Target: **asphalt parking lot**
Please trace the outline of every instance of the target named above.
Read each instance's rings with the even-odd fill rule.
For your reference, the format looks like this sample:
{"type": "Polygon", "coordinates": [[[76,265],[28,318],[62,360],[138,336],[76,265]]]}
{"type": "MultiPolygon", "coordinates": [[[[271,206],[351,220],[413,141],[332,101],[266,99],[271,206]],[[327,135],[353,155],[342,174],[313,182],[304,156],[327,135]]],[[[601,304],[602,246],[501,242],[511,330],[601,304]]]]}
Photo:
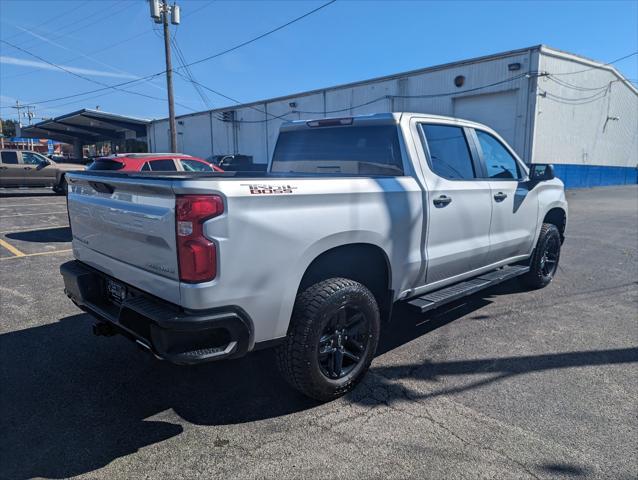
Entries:
{"type": "Polygon", "coordinates": [[[344,399],[321,405],[301,397],[280,380],[268,350],[235,361],[194,367],[177,367],[156,360],[123,338],[93,337],[90,320],[63,295],[58,265],[72,257],[64,198],[40,189],[0,191],[0,479],[53,478],[311,478],[600,478],[633,479],[638,477],[638,192],[637,186],[569,191],[570,218],[558,276],[553,284],[541,291],[527,292],[517,283],[499,286],[423,318],[399,308],[384,333],[380,352],[363,384],[344,399]]]}

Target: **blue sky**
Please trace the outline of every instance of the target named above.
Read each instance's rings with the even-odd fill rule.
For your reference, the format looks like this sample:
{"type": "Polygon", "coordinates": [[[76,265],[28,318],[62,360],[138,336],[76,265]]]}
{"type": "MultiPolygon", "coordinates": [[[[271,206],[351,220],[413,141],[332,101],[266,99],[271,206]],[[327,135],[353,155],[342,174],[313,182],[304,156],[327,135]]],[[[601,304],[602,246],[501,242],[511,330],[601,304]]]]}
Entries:
{"type": "MultiPolygon", "coordinates": [[[[191,68],[195,80],[228,96],[244,102],[304,91],[543,43],[550,46],[606,62],[638,50],[638,1],[497,2],[371,1],[340,0],[305,19],[252,44],[191,68]]],[[[151,22],[146,0],[0,0],[0,38],[67,70],[99,82],[112,85],[164,70],[163,42],[156,25],[151,22]]],[[[326,2],[320,1],[236,1],[178,0],[182,8],[182,23],[175,32],[178,45],[188,63],[209,56],[267,31],[326,2]]],[[[5,108],[17,99],[24,103],[56,98],[101,88],[94,83],[74,76],[0,42],[0,107],[2,118],[16,117],[13,109],[5,108]]],[[[36,105],[36,117],[50,117],[86,107],[146,118],[167,117],[167,102],[110,90],[89,95],[36,105]]],[[[177,76],[175,87],[178,114],[207,108],[191,84],[177,76]]],[[[124,88],[162,99],[166,94],[163,76],[124,88]]],[[[615,64],[628,78],[638,81],[638,55],[615,64]]],[[[233,104],[229,100],[206,91],[212,108],[233,104]]]]}

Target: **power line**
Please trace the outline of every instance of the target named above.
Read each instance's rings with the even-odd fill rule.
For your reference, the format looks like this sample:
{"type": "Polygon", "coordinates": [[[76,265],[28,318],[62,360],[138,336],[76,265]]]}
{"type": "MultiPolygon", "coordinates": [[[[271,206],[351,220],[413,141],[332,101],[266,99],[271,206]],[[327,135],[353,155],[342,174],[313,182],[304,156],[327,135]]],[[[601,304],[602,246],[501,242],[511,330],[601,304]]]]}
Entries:
{"type": "MultiPolygon", "coordinates": [[[[240,123],[264,123],[264,122],[277,119],[286,120],[285,116],[295,113],[291,111],[280,115],[275,115],[264,110],[262,110],[252,105],[246,105],[246,107],[256,111],[263,114],[272,117],[268,120],[244,121],[233,120],[233,122],[240,123]]],[[[221,97],[229,100],[240,105],[242,104],[242,102],[219,91],[211,88],[194,80],[192,81],[197,84],[201,87],[221,97]]],[[[174,72],[178,75],[184,78],[184,75],[179,72],[174,72]]]]}
{"type": "MultiPolygon", "coordinates": [[[[5,40],[0,40],[0,42],[4,43],[37,59],[71,75],[102,86],[106,89],[111,89],[139,96],[156,100],[165,101],[165,99],[130,90],[126,90],[114,85],[109,85],[73,71],[62,66],[49,61],[40,56],[13,44],[5,40]]],[[[178,104],[182,107],[195,112],[196,110],[188,106],[182,104],[178,104]]],[[[137,78],[135,81],[143,81],[156,75],[148,77],[137,78]]],[[[37,103],[45,103],[43,102],[32,102],[28,105],[34,105],[37,103]]],[[[127,83],[134,83],[132,81],[127,83]]]]}
{"type": "MultiPolygon", "coordinates": [[[[135,78],[137,76],[129,72],[103,62],[89,55],[81,53],[80,56],[116,72],[123,74],[131,78],[135,78]]],[[[59,48],[69,51],[74,51],[74,50],[54,41],[47,39],[43,37],[40,37],[45,41],[59,48]]],[[[151,86],[160,90],[164,90],[162,88],[156,85],[151,81],[147,81],[151,86]]],[[[38,35],[30,31],[23,29],[26,32],[37,37],[38,35]]]]}
{"type": "Polygon", "coordinates": [[[216,1],[218,0],[210,0],[203,5],[199,7],[194,10],[185,12],[184,17],[185,18],[186,18],[206,8],[216,1]]]}
{"type": "MultiPolygon", "coordinates": [[[[151,31],[144,31],[131,36],[114,43],[106,46],[99,49],[90,51],[90,52],[69,58],[62,61],[62,63],[66,63],[75,61],[85,57],[85,56],[92,55],[102,52],[120,45],[129,41],[151,33],[151,31]]],[[[40,70],[34,69],[29,71],[20,73],[14,75],[10,75],[1,77],[3,79],[16,78],[22,76],[30,75],[39,71],[40,70]]]]}
{"type": "MultiPolygon", "coordinates": [[[[203,103],[206,108],[211,108],[211,102],[206,94],[195,80],[195,78],[191,71],[189,67],[186,66],[185,69],[187,80],[189,80],[196,92],[200,97],[203,103]]],[[[177,55],[180,65],[185,66],[187,62],[183,53],[177,41],[176,34],[171,38],[171,42],[177,55]]]]}
{"type": "Polygon", "coordinates": [[[546,76],[548,79],[561,86],[567,88],[577,91],[587,92],[590,91],[598,91],[607,89],[609,86],[609,81],[607,84],[597,87],[587,87],[571,84],[553,76],[552,74],[546,76]]]}
{"type": "Polygon", "coordinates": [[[580,101],[575,101],[575,99],[564,99],[564,97],[557,96],[549,92],[544,91],[541,96],[556,103],[572,106],[577,106],[584,105],[596,102],[606,97],[607,96],[607,92],[601,95],[596,95],[580,101]]]}
{"type": "MultiPolygon", "coordinates": [[[[148,76],[137,79],[119,83],[120,84],[111,85],[101,88],[87,91],[76,94],[72,94],[55,98],[38,101],[31,102],[23,105],[39,105],[52,102],[73,98],[84,96],[90,94],[104,91],[113,89],[115,87],[130,85],[152,78],[159,76],[163,74],[163,72],[158,73],[154,74],[148,76]]],[[[9,107],[1,106],[0,108],[11,108],[9,107]]]]}
{"type": "Polygon", "coordinates": [[[541,91],[541,96],[547,95],[559,100],[566,102],[573,102],[578,103],[576,102],[584,101],[601,98],[605,97],[608,93],[608,90],[600,91],[589,96],[581,97],[566,97],[550,92],[544,89],[542,93],[541,91]]]}
{"type": "MultiPolygon", "coordinates": [[[[37,38],[32,42],[28,42],[22,45],[24,47],[32,47],[43,41],[47,41],[48,43],[55,44],[53,41],[65,37],[69,37],[68,33],[75,33],[88,27],[101,22],[118,14],[131,7],[133,3],[128,3],[121,9],[113,12],[109,15],[101,17],[97,20],[84,25],[74,30],[67,30],[65,34],[55,35],[50,38],[37,38]]],[[[62,61],[63,63],[70,62],[83,58],[86,58],[93,54],[112,48],[120,44],[148,33],[149,32],[143,32],[110,45],[88,53],[72,57],[62,61]]],[[[2,79],[16,78],[19,77],[33,74],[38,72],[37,68],[29,71],[23,72],[13,75],[3,76],[2,79]]],[[[95,12],[79,22],[80,23],[88,18],[94,17],[99,12],[95,12]]],[[[19,28],[27,33],[36,36],[35,34],[24,28],[18,27],[19,28]]],[[[121,0],[113,5],[116,5],[126,0],[121,0]]],[[[77,21],[67,25],[77,25],[77,21]]],[[[61,28],[65,28],[63,25],[61,28]]]]}
{"type": "Polygon", "coordinates": [[[189,67],[218,57],[231,52],[255,42],[299,21],[338,1],[336,0],[330,0],[324,4],[308,12],[285,23],[277,27],[258,36],[222,51],[187,64],[189,67]]]}
{"type": "MultiPolygon", "coordinates": [[[[106,15],[101,15],[103,10],[103,6],[100,6],[99,10],[98,10],[78,21],[74,21],[56,27],[58,31],[63,30],[65,32],[53,36],[52,39],[56,40],[63,37],[70,37],[70,34],[76,33],[89,27],[102,22],[119,14],[132,7],[135,3],[124,0],[118,0],[113,6],[124,3],[123,8],[118,9],[106,15]],[[89,20],[98,16],[96,20],[85,23],[86,20],[89,20]]],[[[39,43],[41,41],[36,39],[35,41],[28,42],[23,46],[30,48],[39,43]]]]}
{"type": "MultiPolygon", "coordinates": [[[[436,98],[456,95],[473,92],[489,88],[520,79],[526,77],[539,76],[539,73],[522,73],[513,77],[488,84],[469,89],[418,95],[384,95],[363,103],[340,109],[321,111],[320,112],[314,111],[292,110],[280,115],[275,115],[252,105],[245,105],[245,108],[249,108],[272,118],[259,120],[231,120],[235,123],[263,123],[277,119],[284,120],[289,120],[284,117],[294,114],[299,114],[322,115],[338,113],[354,110],[385,100],[396,98],[403,99],[413,99],[436,98]]],[[[215,94],[239,104],[243,103],[242,102],[196,81],[202,88],[210,91],[215,94]]],[[[178,75],[183,76],[180,72],[176,72],[178,75]]]]}
{"type": "MultiPolygon", "coordinates": [[[[59,18],[68,16],[69,14],[74,13],[78,10],[82,8],[86,5],[89,4],[89,0],[86,0],[78,6],[64,11],[52,17],[41,23],[37,24],[34,28],[37,28],[49,24],[53,21],[59,18]]],[[[18,32],[6,38],[9,40],[20,36],[23,32],[18,32]]]]}
{"type": "MultiPolygon", "coordinates": [[[[235,46],[205,58],[187,64],[188,67],[224,55],[256,41],[299,21],[337,1],[332,0],[324,4],[269,31],[235,46]]],[[[31,105],[39,104],[68,99],[102,91],[110,88],[114,88],[131,84],[139,81],[143,81],[149,79],[165,74],[166,70],[161,71],[139,79],[108,86],[103,88],[55,98],[34,102],[30,102],[31,105]]],[[[18,48],[6,41],[1,41],[18,48]]],[[[192,110],[189,106],[184,108],[192,110]]],[[[25,52],[31,55],[29,52],[25,52]]]]}
{"type": "Polygon", "coordinates": [[[553,73],[552,75],[556,76],[563,75],[569,75],[581,73],[600,68],[614,64],[631,57],[638,55],[638,51],[634,51],[636,52],[631,53],[607,63],[600,65],[590,67],[582,70],[570,72],[553,73]]]}

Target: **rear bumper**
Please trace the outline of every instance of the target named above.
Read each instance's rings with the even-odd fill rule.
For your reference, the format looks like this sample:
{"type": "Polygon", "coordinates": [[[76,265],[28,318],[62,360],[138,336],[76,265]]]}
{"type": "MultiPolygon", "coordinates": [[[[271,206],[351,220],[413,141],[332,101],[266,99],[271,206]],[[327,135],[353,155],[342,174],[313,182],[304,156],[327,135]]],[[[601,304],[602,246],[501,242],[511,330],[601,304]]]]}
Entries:
{"type": "Polygon", "coordinates": [[[184,310],[180,307],[126,285],[127,297],[119,304],[109,300],[106,291],[106,282],[110,277],[78,261],[71,261],[61,265],[60,270],[64,280],[66,295],[80,308],[103,322],[107,322],[116,332],[124,335],[153,352],[156,356],[177,364],[195,364],[224,359],[241,357],[247,352],[252,338],[252,323],[247,314],[238,307],[233,306],[201,311],[184,310]]]}

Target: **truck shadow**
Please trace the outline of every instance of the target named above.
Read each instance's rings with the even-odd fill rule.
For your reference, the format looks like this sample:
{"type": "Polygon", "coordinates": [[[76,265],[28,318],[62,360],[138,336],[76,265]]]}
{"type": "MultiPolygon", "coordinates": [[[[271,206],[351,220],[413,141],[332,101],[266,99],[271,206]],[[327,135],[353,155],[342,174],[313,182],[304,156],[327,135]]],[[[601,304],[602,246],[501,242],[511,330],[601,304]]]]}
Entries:
{"type": "Polygon", "coordinates": [[[90,334],[91,318],[85,313],[64,318],[54,323],[0,335],[0,432],[0,478],[23,479],[36,477],[66,478],[95,470],[108,464],[115,459],[133,453],[146,446],[167,440],[182,433],[184,427],[174,421],[153,417],[171,409],[188,422],[203,425],[234,424],[281,416],[313,407],[315,403],[291,391],[278,376],[269,351],[258,352],[239,360],[193,367],[179,367],[159,361],[122,337],[98,338],[90,334]]]}
{"type": "MultiPolygon", "coordinates": [[[[80,314],[64,318],[57,322],[0,335],[0,432],[0,478],[24,479],[34,477],[65,478],[93,471],[147,446],[179,436],[184,430],[170,410],[184,420],[199,425],[219,425],[236,424],[283,416],[310,409],[319,405],[289,388],[279,376],[270,351],[256,352],[242,359],[193,367],[179,367],[158,361],[121,337],[107,339],[94,337],[89,333],[92,321],[88,315],[80,314]]],[[[638,361],[638,348],[598,352],[572,352],[534,356],[386,366],[379,361],[364,383],[369,387],[385,387],[396,378],[426,378],[494,372],[496,378],[543,370],[580,366],[634,362],[638,361]]],[[[489,303],[493,291],[432,314],[428,320],[400,309],[396,311],[393,325],[386,332],[378,354],[387,352],[474,311],[489,303]]],[[[357,402],[362,393],[355,391],[349,400],[357,402]]],[[[501,292],[507,292],[518,287],[502,287],[501,292]]],[[[455,392],[433,392],[433,394],[447,394],[455,392]]]]}
{"type": "Polygon", "coordinates": [[[56,227],[54,228],[42,229],[8,233],[6,237],[10,239],[28,242],[47,243],[68,243],[72,241],[71,231],[70,227],[56,227]]]}

